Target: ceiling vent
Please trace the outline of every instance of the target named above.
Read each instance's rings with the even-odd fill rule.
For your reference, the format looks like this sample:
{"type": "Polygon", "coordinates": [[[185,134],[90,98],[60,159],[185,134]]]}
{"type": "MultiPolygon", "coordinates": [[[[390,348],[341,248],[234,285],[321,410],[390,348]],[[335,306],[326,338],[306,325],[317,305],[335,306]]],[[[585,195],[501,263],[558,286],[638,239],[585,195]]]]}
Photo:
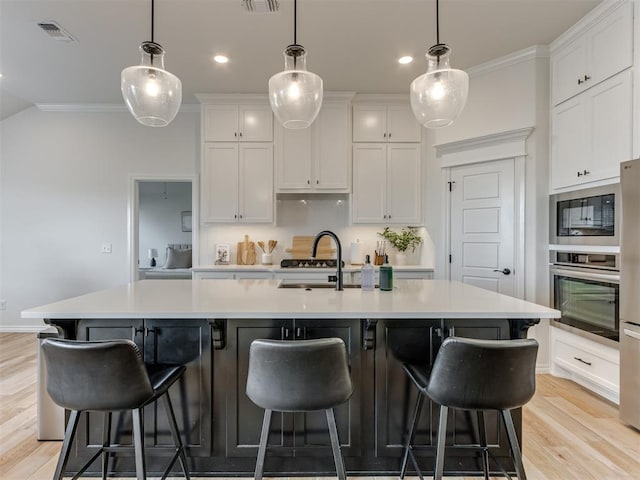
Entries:
{"type": "Polygon", "coordinates": [[[279,8],[279,4],[278,0],[242,0],[242,5],[247,12],[254,13],[276,13],[279,8]]]}
{"type": "Polygon", "coordinates": [[[57,41],[68,42],[76,42],[75,38],[55,22],[53,21],[44,21],[42,22],[37,22],[37,26],[41,29],[51,38],[57,41]]]}

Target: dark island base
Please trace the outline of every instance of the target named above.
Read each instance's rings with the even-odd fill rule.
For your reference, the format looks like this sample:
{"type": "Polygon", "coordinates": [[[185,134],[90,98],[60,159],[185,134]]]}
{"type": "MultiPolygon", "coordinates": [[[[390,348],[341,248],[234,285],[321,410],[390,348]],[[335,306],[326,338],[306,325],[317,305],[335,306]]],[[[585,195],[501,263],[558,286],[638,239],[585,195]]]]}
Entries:
{"type": "MultiPolygon", "coordinates": [[[[536,320],[478,319],[446,320],[215,320],[53,320],[48,322],[61,327],[67,337],[85,340],[129,338],[138,344],[147,362],[187,364],[185,376],[170,392],[187,449],[189,468],[194,476],[253,476],[263,412],[245,396],[249,344],[256,338],[298,339],[336,336],[344,339],[349,352],[354,394],[350,401],[335,409],[339,437],[348,475],[395,476],[399,473],[402,447],[417,395],[402,369],[402,361],[432,362],[443,339],[451,335],[491,339],[523,338],[536,320]]],[[[301,414],[273,414],[265,476],[336,476],[325,419],[323,411],[301,414]]],[[[453,410],[449,421],[445,475],[468,476],[479,475],[482,469],[475,415],[453,410]]],[[[149,476],[160,474],[167,464],[171,441],[162,406],[156,405],[145,409],[147,464],[149,476]]],[[[428,402],[424,407],[416,438],[418,462],[425,476],[433,472],[439,406],[428,402]]],[[[70,473],[78,470],[93,454],[101,443],[102,413],[84,414],[78,430],[77,443],[68,466],[70,473]]],[[[510,473],[514,471],[504,428],[495,413],[487,411],[485,420],[491,455],[510,473]]],[[[112,430],[120,445],[131,445],[131,426],[129,413],[114,415],[112,430]]],[[[135,476],[133,457],[121,457],[110,461],[110,470],[126,476],[135,476]]],[[[517,434],[521,440],[521,412],[520,408],[513,411],[517,434]]],[[[90,470],[90,475],[98,476],[100,465],[97,461],[90,470]]],[[[492,459],[492,470],[499,474],[500,469],[492,459]]],[[[411,464],[408,475],[414,475],[411,464]]]]}

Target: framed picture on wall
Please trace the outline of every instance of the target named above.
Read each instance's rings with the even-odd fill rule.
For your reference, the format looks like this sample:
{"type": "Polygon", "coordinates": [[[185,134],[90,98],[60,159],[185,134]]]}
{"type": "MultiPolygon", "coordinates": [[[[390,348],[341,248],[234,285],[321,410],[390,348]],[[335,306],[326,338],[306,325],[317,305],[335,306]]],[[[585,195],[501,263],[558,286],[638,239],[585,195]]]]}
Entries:
{"type": "Polygon", "coordinates": [[[181,218],[182,232],[192,232],[192,212],[190,211],[182,211],[181,214],[181,218]]]}
{"type": "Polygon", "coordinates": [[[230,249],[229,244],[216,244],[216,255],[215,265],[228,265],[230,256],[230,249]]]}

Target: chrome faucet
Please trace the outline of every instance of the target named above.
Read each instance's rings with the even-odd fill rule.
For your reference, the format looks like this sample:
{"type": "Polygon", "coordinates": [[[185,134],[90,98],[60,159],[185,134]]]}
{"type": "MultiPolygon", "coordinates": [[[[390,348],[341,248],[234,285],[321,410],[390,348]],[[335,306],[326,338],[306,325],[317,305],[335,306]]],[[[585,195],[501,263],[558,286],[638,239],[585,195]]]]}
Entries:
{"type": "Polygon", "coordinates": [[[339,239],[336,234],[331,231],[325,230],[317,234],[313,242],[311,257],[315,258],[319,242],[322,237],[327,236],[332,237],[337,247],[337,272],[336,277],[329,276],[329,281],[333,281],[335,277],[336,285],[336,291],[343,291],[343,283],[342,260],[342,247],[339,239]]]}

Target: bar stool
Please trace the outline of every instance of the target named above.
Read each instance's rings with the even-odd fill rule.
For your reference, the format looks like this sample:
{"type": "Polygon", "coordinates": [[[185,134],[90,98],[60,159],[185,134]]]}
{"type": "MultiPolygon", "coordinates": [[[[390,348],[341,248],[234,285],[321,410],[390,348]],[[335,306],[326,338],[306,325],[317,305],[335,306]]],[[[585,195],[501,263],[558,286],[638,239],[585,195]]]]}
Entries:
{"type": "Polygon", "coordinates": [[[169,424],[175,445],[175,452],[162,478],[166,478],[173,465],[179,460],[186,479],[191,478],[187,469],[185,450],[179,434],[168,390],[173,383],[180,378],[185,370],[185,366],[145,365],[134,342],[127,340],[119,340],[91,342],[56,339],[46,339],[42,344],[47,370],[47,390],[55,403],[71,411],[55,473],[54,480],[61,480],[65,471],[81,412],[87,411],[104,411],[103,446],[79,471],[74,478],[80,477],[98,457],[102,455],[102,478],[106,480],[110,453],[126,450],[130,451],[131,447],[110,445],[112,411],[132,410],[133,424],[136,480],[146,480],[146,468],[143,436],[142,407],[161,398],[169,419],[169,424]]]}
{"type": "Polygon", "coordinates": [[[425,396],[440,405],[440,413],[437,440],[434,480],[441,480],[443,475],[448,409],[452,408],[476,412],[479,426],[484,478],[489,480],[489,463],[483,412],[487,410],[500,411],[506,430],[517,475],[520,480],[526,480],[521,454],[510,410],[524,405],[531,399],[535,391],[535,368],[538,344],[534,339],[512,340],[479,340],[456,337],[448,337],[442,344],[430,372],[421,367],[405,363],[403,368],[420,392],[404,451],[400,477],[404,478],[410,456],[418,475],[422,477],[412,450],[416,428],[425,396]]]}
{"type": "Polygon", "coordinates": [[[283,412],[305,412],[325,410],[327,419],[334,459],[339,480],[345,480],[346,474],[339,443],[333,408],[345,402],[351,397],[353,390],[349,370],[345,343],[339,338],[320,339],[292,341],[268,340],[254,340],[250,347],[248,375],[246,390],[248,397],[258,406],[265,409],[255,472],[255,480],[262,479],[272,411],[283,412]]]}

